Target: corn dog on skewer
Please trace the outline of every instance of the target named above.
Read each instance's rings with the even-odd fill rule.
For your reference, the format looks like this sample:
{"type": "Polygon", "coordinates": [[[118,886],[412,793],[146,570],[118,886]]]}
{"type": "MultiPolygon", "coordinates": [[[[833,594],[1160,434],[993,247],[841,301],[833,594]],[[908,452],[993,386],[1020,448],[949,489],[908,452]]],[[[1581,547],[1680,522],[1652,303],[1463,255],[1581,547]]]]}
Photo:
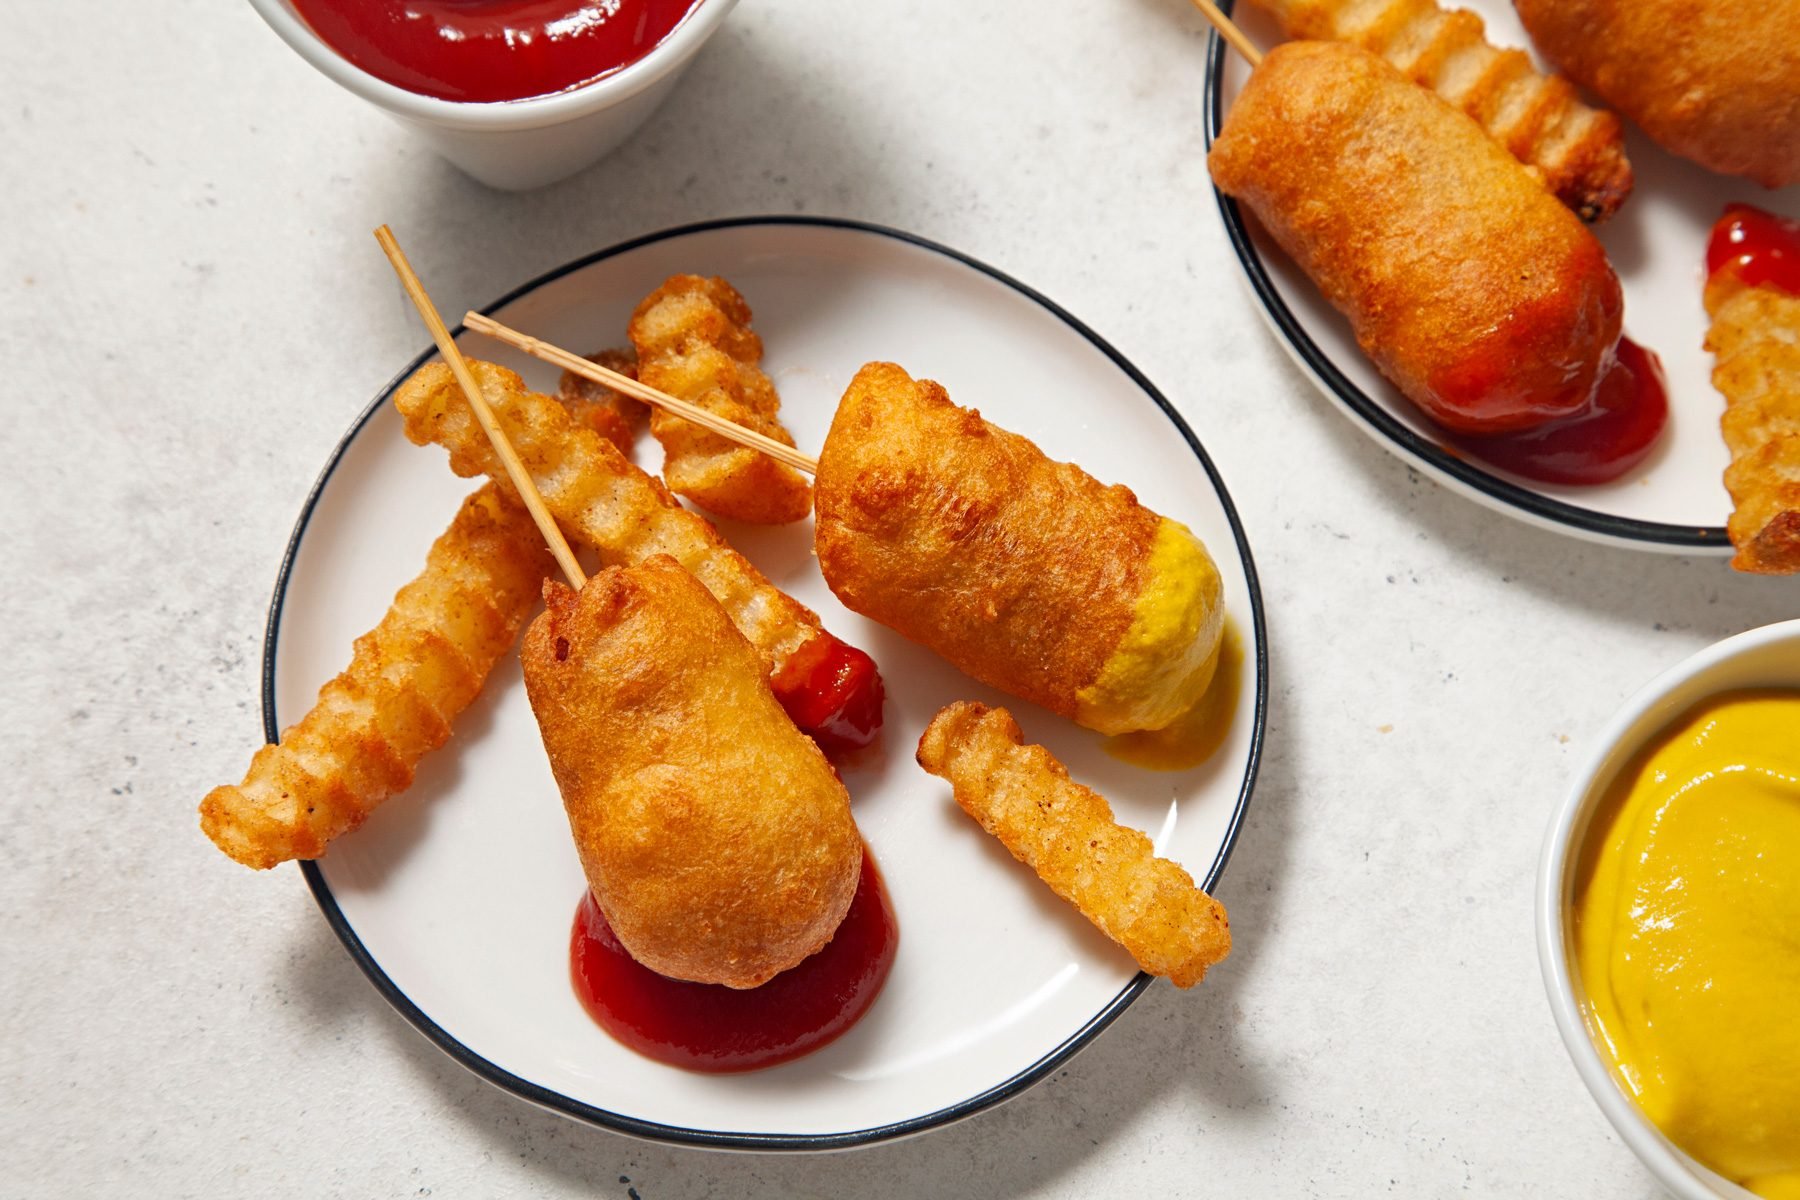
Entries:
{"type": "Polygon", "coordinates": [[[490,482],[467,499],[447,531],[432,546],[422,573],[399,590],[389,611],[372,631],[357,639],[351,664],[321,689],[315,706],[274,743],[258,750],[242,783],[213,789],[200,805],[201,827],[222,851],[247,866],[264,870],[290,859],[318,858],[330,840],[357,827],[385,799],[407,788],[422,757],[448,740],[453,719],[476,697],[494,663],[512,644],[555,565],[525,509],[490,482]]]}
{"type": "Polygon", "coordinates": [[[1582,105],[1572,84],[1560,76],[1540,74],[1522,49],[1498,49],[1487,42],[1482,20],[1469,10],[1441,8],[1434,0],[1254,0],[1294,38],[1352,43],[1383,57],[1414,82],[1431,89],[1479,123],[1486,132],[1538,175],[1551,192],[1587,222],[1603,221],[1622,204],[1632,189],[1633,175],[1624,151],[1622,121],[1613,113],[1582,105]]]}

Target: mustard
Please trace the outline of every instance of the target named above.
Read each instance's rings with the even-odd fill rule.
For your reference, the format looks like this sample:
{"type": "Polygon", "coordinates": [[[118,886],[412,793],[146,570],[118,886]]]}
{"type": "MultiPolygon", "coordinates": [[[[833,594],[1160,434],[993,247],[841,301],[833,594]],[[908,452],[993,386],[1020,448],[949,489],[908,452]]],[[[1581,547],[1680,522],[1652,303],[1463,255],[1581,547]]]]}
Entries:
{"type": "Polygon", "coordinates": [[[1219,572],[1202,543],[1182,524],[1163,517],[1152,543],[1144,574],[1145,583],[1134,603],[1132,622],[1092,683],[1077,693],[1077,722],[1107,735],[1165,727],[1193,707],[1206,691],[1214,670],[1223,627],[1222,586],[1219,572]]]}
{"type": "Polygon", "coordinates": [[[1737,692],[1716,698],[1686,715],[1658,739],[1615,783],[1587,837],[1574,914],[1576,957],[1595,1041],[1646,1116],[1695,1159],[1763,1197],[1800,1197],[1800,692],[1737,692]]]}

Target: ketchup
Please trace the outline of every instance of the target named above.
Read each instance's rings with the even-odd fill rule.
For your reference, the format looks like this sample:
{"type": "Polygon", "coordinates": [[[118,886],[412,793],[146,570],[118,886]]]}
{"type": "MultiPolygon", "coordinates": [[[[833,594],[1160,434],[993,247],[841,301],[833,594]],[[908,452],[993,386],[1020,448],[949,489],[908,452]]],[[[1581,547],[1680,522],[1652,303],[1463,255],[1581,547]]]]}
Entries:
{"type": "Polygon", "coordinates": [[[1621,336],[1612,361],[1587,405],[1575,414],[1516,433],[1485,437],[1457,436],[1455,445],[1492,464],[1523,477],[1554,484],[1591,485],[1614,481],[1645,460],[1667,422],[1668,408],[1666,381],[1657,356],[1629,339],[1621,336]]]}
{"type": "Polygon", "coordinates": [[[1748,205],[1727,205],[1723,215],[1713,228],[1707,251],[1708,278],[1717,279],[1727,271],[1743,286],[1773,288],[1793,296],[1800,296],[1800,220],[1782,217],[1748,205]]]}
{"type": "Polygon", "coordinates": [[[575,918],[570,945],[571,976],[577,996],[590,1016],[623,1045],[654,1060],[690,1070],[715,1073],[743,1072],[771,1066],[811,1053],[839,1037],[862,1017],[880,992],[895,958],[898,936],[893,910],[871,853],[865,848],[857,893],[832,941],[817,953],[759,987],[746,990],[670,979],[639,964],[621,946],[590,892],[584,894],[575,918]]]}
{"type": "Polygon", "coordinates": [[[794,654],[770,682],[775,695],[797,726],[817,742],[829,756],[872,745],[881,727],[885,689],[875,663],[867,654],[845,643],[829,633],[821,632],[794,654]]]}
{"type": "Polygon", "coordinates": [[[319,37],[356,67],[389,83],[417,93],[452,101],[489,102],[523,99],[567,90],[624,68],[650,53],[686,16],[699,0],[293,0],[294,7],[319,37]]]}

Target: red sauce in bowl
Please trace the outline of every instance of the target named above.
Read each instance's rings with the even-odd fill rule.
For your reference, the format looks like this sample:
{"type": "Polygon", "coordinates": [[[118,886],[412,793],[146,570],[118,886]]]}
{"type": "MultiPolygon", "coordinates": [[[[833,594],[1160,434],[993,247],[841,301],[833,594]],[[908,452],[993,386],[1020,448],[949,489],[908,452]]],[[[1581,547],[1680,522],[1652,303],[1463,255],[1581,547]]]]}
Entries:
{"type": "Polygon", "coordinates": [[[1628,338],[1621,337],[1612,362],[1587,405],[1577,413],[1516,433],[1488,437],[1458,436],[1454,443],[1459,449],[1503,469],[1530,479],[1555,484],[1594,485],[1618,479],[1646,459],[1666,424],[1668,413],[1666,380],[1657,356],[1628,338]]]}
{"type": "Polygon", "coordinates": [[[631,1049],[657,1061],[695,1071],[721,1073],[749,1071],[779,1064],[818,1050],[849,1030],[875,1002],[896,956],[898,933],[893,910],[872,856],[865,848],[858,890],[833,940],[817,953],[756,989],[743,990],[671,979],[640,965],[621,946],[590,892],[584,894],[574,922],[570,947],[572,981],[583,1007],[609,1034],[631,1049]]]}
{"type": "Polygon", "coordinates": [[[1800,220],[1781,217],[1749,205],[1731,204],[1713,228],[1707,251],[1708,277],[1716,278],[1728,271],[1743,286],[1773,288],[1794,296],[1800,296],[1800,220]]]}
{"type": "Polygon", "coordinates": [[[637,62],[663,41],[699,2],[695,0],[293,0],[293,7],[320,38],[359,69],[409,91],[450,101],[495,102],[549,95],[588,83],[637,62]]]}

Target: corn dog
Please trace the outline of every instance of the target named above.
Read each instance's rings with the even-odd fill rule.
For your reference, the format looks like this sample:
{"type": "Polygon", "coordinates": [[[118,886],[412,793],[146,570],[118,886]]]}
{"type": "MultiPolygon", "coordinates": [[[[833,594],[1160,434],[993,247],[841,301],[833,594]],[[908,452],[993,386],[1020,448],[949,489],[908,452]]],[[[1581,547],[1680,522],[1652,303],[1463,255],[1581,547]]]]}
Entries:
{"type": "MultiPolygon", "coordinates": [[[[723,279],[677,274],[639,303],[627,329],[638,357],[640,381],[791,446],[794,442],[778,418],[780,401],[773,384],[758,366],[763,352],[761,340],[749,327],[752,313],[742,296],[723,279]]],[[[651,431],[665,449],[664,477],[670,489],[718,515],[753,523],[780,524],[800,520],[811,511],[811,490],[804,477],[793,469],[658,408],[651,413],[651,431]]]]}
{"type": "Polygon", "coordinates": [[[1515,432],[1586,407],[1619,339],[1622,305],[1620,284],[1594,236],[1469,119],[1365,50],[1339,43],[1296,42],[1277,46],[1251,76],[1210,153],[1208,164],[1217,187],[1244,203],[1350,323],[1363,350],[1412,403],[1449,430],[1477,434],[1515,432]]]}
{"type": "Polygon", "coordinates": [[[322,688],[313,709],[283,732],[279,742],[259,749],[241,785],[216,787],[200,804],[201,828],[227,855],[252,868],[265,869],[291,859],[318,858],[332,839],[357,827],[383,800],[407,788],[422,756],[446,742],[454,718],[476,697],[495,661],[512,645],[554,563],[526,511],[491,482],[467,499],[447,531],[432,546],[422,573],[402,588],[376,628],[356,641],[351,665],[322,688]]]}
{"type": "MultiPolygon", "coordinates": [[[[501,424],[531,472],[551,512],[571,537],[597,550],[608,564],[630,565],[657,553],[670,555],[710,590],[764,659],[777,695],[807,731],[829,749],[869,745],[880,725],[883,689],[872,660],[824,631],[816,614],[775,587],[702,517],[683,508],[657,480],[624,459],[613,444],[576,424],[555,400],[528,391],[518,375],[500,366],[471,359],[470,367],[501,424]]],[[[437,362],[421,368],[398,389],[393,400],[415,445],[435,442],[449,451],[452,469],[464,477],[486,473],[511,493],[504,469],[446,366],[437,362]]]]}
{"type": "Polygon", "coordinates": [[[1211,678],[1223,624],[1220,575],[1201,543],[1186,527],[1144,508],[1127,488],[1104,486],[1073,465],[1053,462],[1031,443],[954,404],[936,383],[914,380],[896,364],[870,363],[858,372],[841,401],[818,462],[816,548],[825,581],[847,606],[934,650],[977,679],[1106,733],[1164,727],[1194,704],[1211,678]]]}
{"type": "Polygon", "coordinates": [[[1561,70],[1629,117],[1662,146],[1717,172],[1743,176],[1772,188],[1800,181],[1800,0],[1761,0],[1743,5],[1711,0],[1515,0],[1517,13],[1539,49],[1561,70]]]}
{"type": "Polygon", "coordinates": [[[1552,193],[1586,222],[1609,217],[1629,195],[1634,179],[1624,149],[1622,124],[1616,114],[1582,105],[1568,80],[1537,72],[1525,51],[1497,49],[1487,42],[1481,17],[1465,9],[1446,10],[1433,0],[1254,0],[1276,18],[1290,38],[1348,42],[1381,56],[1414,82],[1431,89],[1481,125],[1490,136],[1536,173],[1552,193]]]}
{"type": "Polygon", "coordinates": [[[547,609],[528,629],[521,652],[526,685],[594,897],[623,946],[642,964],[671,978],[753,988],[822,948],[835,932],[855,894],[863,853],[847,792],[817,746],[797,731],[769,691],[758,655],[705,588],[668,556],[653,555],[635,567],[605,569],[577,593],[554,579],[543,585],[547,609]]]}
{"type": "Polygon", "coordinates": [[[1172,861],[1155,857],[1150,839],[1139,831],[1118,825],[1105,798],[1070,779],[1066,770],[1043,746],[1024,744],[1020,728],[1007,711],[961,701],[940,711],[921,737],[916,759],[924,769],[951,782],[958,805],[1106,935],[1125,948],[1147,973],[1167,977],[1180,988],[1192,987],[1230,951],[1229,923],[1223,906],[1196,886],[1190,874],[1172,861]]]}

